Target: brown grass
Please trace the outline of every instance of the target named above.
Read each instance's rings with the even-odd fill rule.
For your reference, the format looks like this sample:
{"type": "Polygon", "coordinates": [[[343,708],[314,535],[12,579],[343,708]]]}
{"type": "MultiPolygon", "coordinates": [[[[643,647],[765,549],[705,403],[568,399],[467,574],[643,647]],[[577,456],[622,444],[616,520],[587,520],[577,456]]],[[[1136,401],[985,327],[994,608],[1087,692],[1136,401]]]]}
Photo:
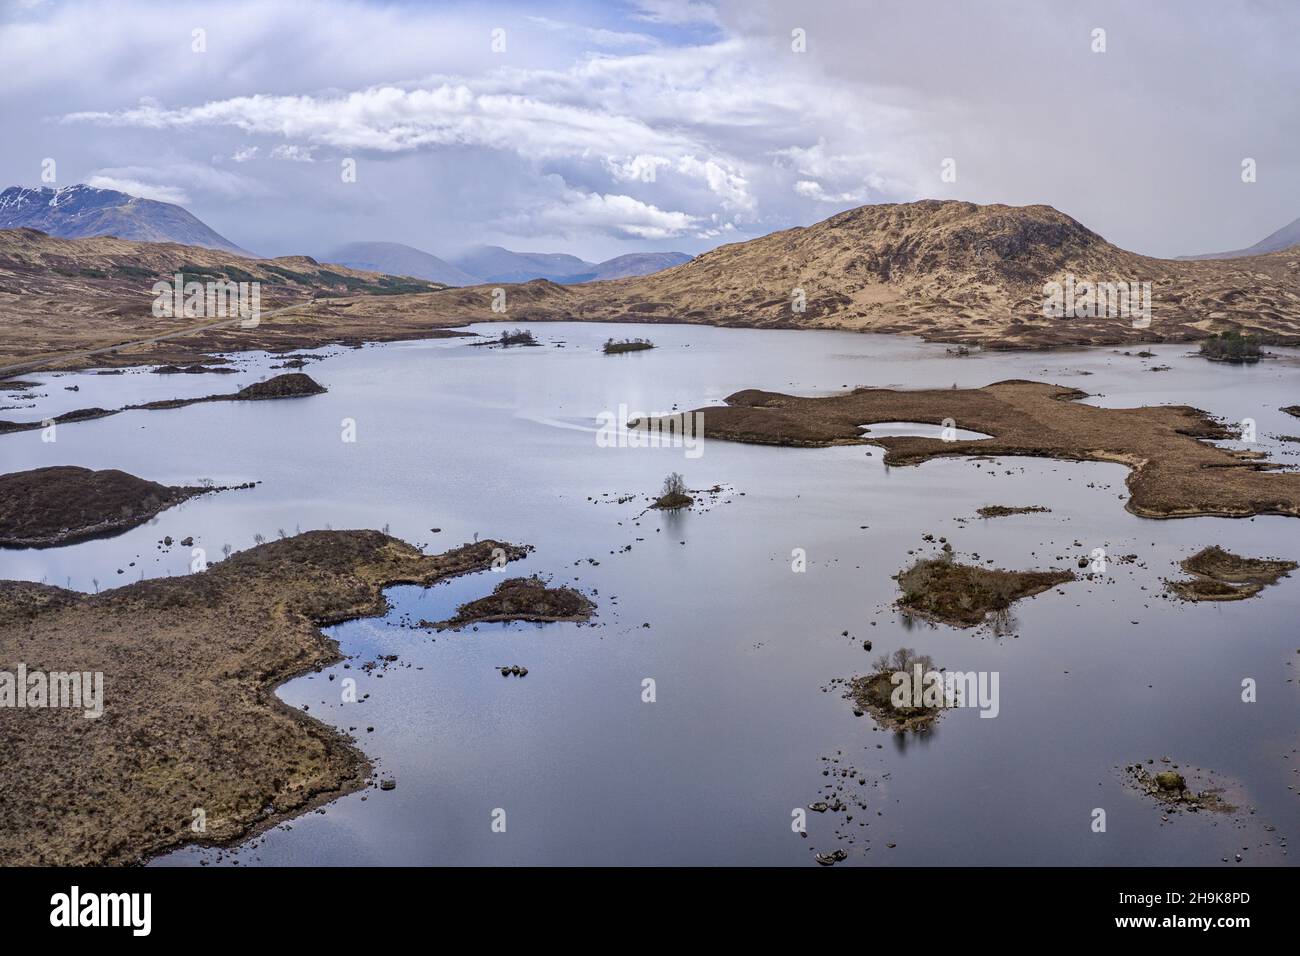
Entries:
{"type": "Polygon", "coordinates": [[[923,617],[962,627],[971,627],[982,623],[991,614],[1008,610],[1014,601],[1044,592],[1057,585],[1076,579],[1071,571],[1008,571],[961,564],[946,557],[920,560],[896,577],[903,595],[897,601],[900,608],[923,617]]]}
{"type": "Polygon", "coordinates": [[[1180,566],[1194,577],[1189,580],[1168,582],[1169,589],[1183,599],[1190,601],[1219,601],[1242,600],[1255,596],[1265,587],[1273,584],[1297,568],[1297,562],[1285,560],[1246,558],[1225,550],[1216,545],[1208,547],[1180,562],[1180,566]]]}
{"type": "Polygon", "coordinates": [[[213,488],[167,486],[112,469],[96,471],[74,466],[54,466],[0,475],[0,547],[50,547],[122,532],[143,523],[162,511],[213,488]]]}
{"type": "Polygon", "coordinates": [[[740,391],[726,398],[726,405],[701,409],[706,438],[806,447],[861,443],[883,446],[886,465],[913,465],[944,456],[1027,456],[1120,463],[1129,467],[1127,509],[1143,517],[1166,518],[1200,515],[1238,517],[1262,514],[1300,515],[1300,474],[1272,472],[1276,466],[1255,453],[1227,451],[1201,439],[1230,439],[1234,434],[1203,411],[1184,405],[1112,409],[1080,404],[1084,392],[1050,384],[1013,380],[971,389],[902,390],[861,388],[834,396],[806,398],[755,390],[740,391]],[[869,424],[898,421],[934,424],[934,436],[873,437],[869,424]],[[986,439],[943,441],[940,433],[944,422],[992,436],[986,439]]]}
{"type": "Polygon", "coordinates": [[[384,586],[400,583],[425,584],[490,566],[496,548],[513,560],[526,550],[487,539],[429,557],[405,543],[375,531],[316,531],[261,545],[190,576],[147,580],[93,596],[25,582],[0,582],[0,662],[25,662],[29,669],[99,671],[104,675],[104,715],[94,720],[68,709],[0,709],[0,744],[7,761],[0,787],[0,864],[126,864],[186,842],[231,842],[366,784],[369,762],[346,737],[276,699],[273,688],[292,677],[339,660],[338,644],[321,633],[319,625],[385,612],[384,586]],[[200,836],[190,830],[195,807],[206,811],[207,833],[200,836]]]}
{"type": "Polygon", "coordinates": [[[564,586],[552,588],[536,577],[507,579],[501,582],[490,595],[467,603],[459,607],[455,616],[449,620],[438,622],[420,621],[418,625],[440,630],[461,628],[478,623],[521,621],[541,623],[567,621],[578,622],[588,620],[596,607],[582,592],[564,586]]]}

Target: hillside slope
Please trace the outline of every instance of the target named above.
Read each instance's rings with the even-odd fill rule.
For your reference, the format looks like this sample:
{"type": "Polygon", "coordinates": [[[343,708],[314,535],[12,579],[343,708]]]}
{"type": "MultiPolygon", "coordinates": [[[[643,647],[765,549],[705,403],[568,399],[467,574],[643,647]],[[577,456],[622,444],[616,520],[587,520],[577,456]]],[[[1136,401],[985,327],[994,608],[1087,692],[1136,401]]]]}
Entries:
{"type": "MultiPolygon", "coordinates": [[[[341,266],[324,266],[305,256],[250,260],[229,252],[171,243],[142,243],[109,237],[62,240],[32,229],[0,230],[0,365],[39,354],[95,347],[176,331],[204,320],[152,316],[153,285],[160,281],[171,283],[178,272],[188,281],[258,282],[263,312],[326,297],[375,296],[388,300],[415,292],[426,292],[443,288],[435,283],[358,271],[341,266]]],[[[272,328],[261,328],[256,335],[247,329],[230,341],[230,349],[266,347],[272,328]]],[[[383,324],[367,318],[369,325],[383,324]]]]}
{"type": "MultiPolygon", "coordinates": [[[[730,326],[789,328],[828,328],[917,334],[933,340],[1011,347],[1196,339],[1220,328],[1237,327],[1300,343],[1300,249],[1232,260],[1185,261],[1156,259],[1121,250],[1068,216],[1048,206],[1015,207],[929,200],[920,202],[858,207],[815,224],[713,249],[680,266],[646,276],[573,287],[537,282],[509,289],[509,321],[566,319],[653,322],[694,322],[730,326]],[[1044,284],[1069,277],[1100,282],[1151,282],[1152,315],[1149,328],[1135,328],[1129,318],[1048,318],[1043,314],[1044,284]],[[802,290],[804,309],[798,311],[796,290],[802,290]]],[[[428,298],[441,317],[492,321],[487,289],[446,290],[428,298]]],[[[418,300],[399,307],[422,308],[418,300]]]]}

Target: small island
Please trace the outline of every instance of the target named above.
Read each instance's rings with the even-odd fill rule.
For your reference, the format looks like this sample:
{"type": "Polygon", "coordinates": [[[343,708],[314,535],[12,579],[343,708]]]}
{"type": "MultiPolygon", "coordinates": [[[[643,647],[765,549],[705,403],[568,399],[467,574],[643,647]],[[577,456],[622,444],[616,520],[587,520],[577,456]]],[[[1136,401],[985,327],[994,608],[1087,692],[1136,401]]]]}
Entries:
{"type": "Polygon", "coordinates": [[[539,344],[531,331],[517,329],[502,332],[496,343],[502,347],[519,346],[538,346],[539,344]]]}
{"type": "Polygon", "coordinates": [[[617,340],[610,338],[603,345],[603,354],[616,354],[653,349],[655,345],[650,340],[641,338],[632,338],[617,340]]]}
{"type": "Polygon", "coordinates": [[[1266,587],[1275,583],[1298,567],[1295,561],[1243,557],[1215,545],[1206,548],[1180,562],[1181,568],[1193,577],[1187,580],[1167,582],[1168,590],[1186,601],[1227,601],[1242,600],[1253,597],[1266,587]]]}
{"type": "MultiPolygon", "coordinates": [[[[192,398],[161,399],[140,404],[128,405],[118,409],[88,408],[74,410],[54,417],[51,421],[56,424],[74,423],[112,416],[126,411],[147,410],[172,410],[209,402],[242,401],[257,401],[315,396],[327,392],[326,388],[304,373],[285,373],[249,385],[235,392],[192,398]]],[[[49,426],[45,421],[18,422],[0,421],[0,434],[38,429],[49,426]]]]}
{"type": "Polygon", "coordinates": [[[1257,337],[1246,336],[1235,330],[1229,330],[1201,342],[1199,355],[1211,361],[1235,364],[1251,364],[1259,361],[1263,354],[1257,337]]]}
{"type": "Polygon", "coordinates": [[[584,622],[590,618],[596,606],[578,590],[564,586],[552,588],[539,578],[534,576],[527,578],[512,578],[501,582],[490,595],[461,605],[452,619],[436,622],[420,620],[419,627],[440,630],[457,630],[472,624],[519,621],[538,623],[567,622],[584,622]]]}
{"type": "Polygon", "coordinates": [[[927,619],[965,628],[981,624],[988,615],[1007,612],[1014,601],[1038,594],[1075,579],[1073,572],[1059,570],[1045,571],[1008,571],[962,564],[945,555],[938,558],[920,560],[896,577],[903,594],[896,603],[904,611],[927,619]]]}
{"type": "Polygon", "coordinates": [[[665,478],[660,494],[651,507],[656,509],[672,511],[691,506],[694,502],[694,498],[687,493],[682,475],[674,471],[665,478]]]}
{"type": "Polygon", "coordinates": [[[898,731],[922,732],[930,728],[949,705],[945,699],[937,705],[912,703],[896,706],[894,702],[895,674],[913,675],[919,665],[922,675],[938,671],[929,655],[918,655],[912,648],[900,648],[891,655],[882,655],[874,662],[872,672],[864,676],[856,676],[850,680],[843,696],[853,702],[855,715],[869,714],[880,726],[898,731]]]}
{"type": "Polygon", "coordinates": [[[989,505],[978,508],[976,513],[983,518],[1005,517],[1014,515],[1040,513],[1050,513],[1052,509],[1042,506],[1020,506],[989,505]]]}

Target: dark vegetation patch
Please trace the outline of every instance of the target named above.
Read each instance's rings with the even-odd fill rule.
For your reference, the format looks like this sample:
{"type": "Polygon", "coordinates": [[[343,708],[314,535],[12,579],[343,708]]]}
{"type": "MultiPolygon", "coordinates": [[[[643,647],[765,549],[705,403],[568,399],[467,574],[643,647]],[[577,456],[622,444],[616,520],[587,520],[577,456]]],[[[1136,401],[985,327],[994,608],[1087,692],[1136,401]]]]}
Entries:
{"type": "Polygon", "coordinates": [[[990,505],[981,507],[977,511],[980,517],[990,518],[1033,513],[1050,513],[1052,509],[1041,506],[1014,506],[990,505]]]}
{"type": "Polygon", "coordinates": [[[182,366],[170,364],[165,364],[152,369],[153,374],[167,375],[178,374],[235,374],[239,371],[235,368],[197,364],[182,366]]]}
{"type": "Polygon", "coordinates": [[[517,329],[502,332],[496,344],[504,347],[513,346],[535,346],[540,345],[531,331],[517,329]]]}
{"type": "Polygon", "coordinates": [[[1244,364],[1258,362],[1263,354],[1259,338],[1243,335],[1238,330],[1228,330],[1201,342],[1199,355],[1212,361],[1236,364],[1244,364]]]}
{"type": "Polygon", "coordinates": [[[617,341],[611,338],[604,343],[603,354],[617,354],[656,348],[650,340],[642,338],[629,338],[617,341]]]}
{"type": "Polygon", "coordinates": [[[117,534],[143,523],[164,510],[197,495],[226,489],[216,487],[168,486],[140,478],[118,470],[92,470],[75,466],[54,466],[0,475],[0,547],[52,547],[92,538],[117,534]]]}
{"type": "Polygon", "coordinates": [[[923,559],[896,576],[902,593],[897,603],[904,611],[959,627],[971,627],[982,623],[988,615],[1005,613],[1016,600],[1041,593],[1076,578],[1070,571],[1008,571],[961,564],[945,555],[939,558],[923,559]]]}

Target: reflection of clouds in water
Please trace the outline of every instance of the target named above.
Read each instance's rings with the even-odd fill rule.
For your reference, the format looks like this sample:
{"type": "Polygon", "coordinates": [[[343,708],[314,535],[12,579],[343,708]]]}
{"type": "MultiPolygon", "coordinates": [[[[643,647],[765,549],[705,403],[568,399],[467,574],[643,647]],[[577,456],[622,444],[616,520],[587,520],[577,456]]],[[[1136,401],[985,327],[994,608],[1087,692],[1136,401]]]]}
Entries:
{"type": "MultiPolygon", "coordinates": [[[[944,428],[940,425],[916,422],[886,422],[864,426],[867,436],[878,437],[914,437],[941,438],[944,428]]],[[[987,439],[993,436],[982,433],[957,427],[952,430],[953,440],[968,441],[987,439]]]]}
{"type": "Polygon", "coordinates": [[[557,429],[573,430],[591,433],[595,433],[600,430],[594,415],[590,420],[586,419],[563,420],[559,419],[532,415],[517,411],[514,418],[557,429]]]}

